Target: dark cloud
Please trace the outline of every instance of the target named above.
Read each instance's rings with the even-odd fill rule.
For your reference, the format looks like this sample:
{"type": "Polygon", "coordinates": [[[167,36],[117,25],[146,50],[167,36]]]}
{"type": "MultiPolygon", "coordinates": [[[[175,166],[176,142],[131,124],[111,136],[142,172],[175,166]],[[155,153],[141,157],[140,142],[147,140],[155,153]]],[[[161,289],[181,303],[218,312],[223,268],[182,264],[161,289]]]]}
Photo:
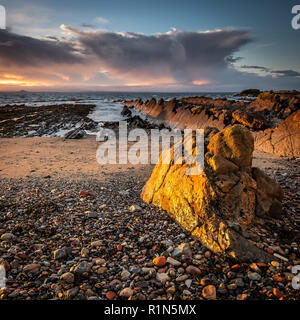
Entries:
{"type": "Polygon", "coordinates": [[[5,30],[0,30],[0,64],[3,66],[17,66],[21,67],[40,66],[44,66],[48,64],[70,64],[82,62],[82,58],[70,43],[58,40],[57,38],[49,40],[42,40],[15,34],[5,30]]]}
{"type": "Polygon", "coordinates": [[[95,25],[86,23],[82,23],[81,26],[82,27],[86,28],[95,29],[97,28],[95,25]]]}
{"type": "Polygon", "coordinates": [[[228,62],[225,58],[230,57],[244,45],[251,41],[251,36],[247,31],[241,30],[214,31],[212,32],[189,32],[177,31],[154,35],[147,35],[134,33],[92,32],[84,32],[73,28],[63,27],[78,36],[78,40],[85,49],[87,53],[96,55],[103,66],[117,73],[129,73],[137,75],[144,72],[150,76],[159,76],[168,75],[180,81],[192,81],[209,74],[209,70],[213,69],[217,70],[226,68],[228,62]]]}
{"type": "Polygon", "coordinates": [[[233,64],[245,58],[241,57],[237,57],[229,56],[225,58],[225,61],[229,63],[233,64]]]}
{"type": "Polygon", "coordinates": [[[298,78],[300,77],[300,73],[298,71],[290,70],[292,69],[284,70],[273,70],[269,68],[263,66],[249,65],[244,65],[239,67],[239,68],[244,69],[251,69],[261,71],[263,71],[274,77],[279,78],[298,78]]]}
{"type": "Polygon", "coordinates": [[[270,72],[277,77],[296,77],[296,78],[300,77],[300,73],[296,71],[292,70],[274,70],[270,72]]]}
{"type": "Polygon", "coordinates": [[[242,65],[244,66],[240,66],[240,68],[245,69],[254,69],[263,71],[267,71],[265,72],[269,71],[269,69],[265,67],[261,66],[251,65],[242,65]]]}

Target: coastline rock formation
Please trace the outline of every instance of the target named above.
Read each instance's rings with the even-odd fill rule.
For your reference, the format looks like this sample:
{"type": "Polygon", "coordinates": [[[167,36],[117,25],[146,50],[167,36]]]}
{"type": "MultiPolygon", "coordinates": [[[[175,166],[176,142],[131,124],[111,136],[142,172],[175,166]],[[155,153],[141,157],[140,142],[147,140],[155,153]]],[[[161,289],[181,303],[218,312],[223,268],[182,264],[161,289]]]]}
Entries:
{"type": "Polygon", "coordinates": [[[195,97],[183,98],[178,100],[174,98],[169,101],[165,101],[161,98],[158,102],[153,98],[144,102],[140,99],[132,101],[122,101],[126,106],[164,123],[182,130],[186,128],[193,129],[209,127],[215,127],[220,130],[236,124],[240,124],[251,130],[255,136],[255,148],[262,151],[268,152],[272,152],[278,155],[293,157],[299,157],[300,153],[299,138],[300,140],[299,119],[300,99],[300,93],[296,91],[280,91],[276,92],[263,92],[258,95],[257,99],[250,101],[229,100],[225,98],[221,99],[214,99],[206,97],[195,97]],[[294,120],[298,124],[291,125],[294,120]],[[288,128],[292,125],[292,129],[288,128]]]}
{"type": "MultiPolygon", "coordinates": [[[[187,231],[197,238],[208,248],[216,253],[222,253],[239,260],[246,261],[267,262],[274,258],[257,246],[251,239],[251,228],[262,219],[268,219],[279,218],[282,212],[281,201],[283,197],[283,193],[279,185],[267,176],[259,168],[252,168],[252,155],[254,148],[254,139],[249,130],[239,124],[219,131],[214,128],[206,128],[205,133],[206,142],[205,151],[205,162],[204,171],[199,175],[187,175],[185,170],[191,166],[186,163],[180,164],[174,164],[174,145],[171,149],[171,159],[170,164],[163,164],[163,152],[158,163],[154,169],[150,178],[142,190],[141,197],[145,202],[160,207],[165,210],[187,231]]],[[[195,151],[195,143],[192,150],[195,151]]]]}
{"type": "Polygon", "coordinates": [[[285,156],[300,157],[300,109],[292,114],[287,118],[277,127],[273,129],[269,129],[255,134],[255,145],[257,149],[276,154],[285,156]]]}

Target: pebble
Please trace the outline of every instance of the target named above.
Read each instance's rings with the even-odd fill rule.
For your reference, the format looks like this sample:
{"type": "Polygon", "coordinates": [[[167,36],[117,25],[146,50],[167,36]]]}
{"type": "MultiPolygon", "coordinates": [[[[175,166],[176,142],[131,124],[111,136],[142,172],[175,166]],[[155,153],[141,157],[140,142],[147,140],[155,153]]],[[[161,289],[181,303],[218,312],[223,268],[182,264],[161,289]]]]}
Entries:
{"type": "Polygon", "coordinates": [[[116,296],[116,293],[112,291],[108,291],[106,294],[106,298],[109,300],[113,300],[116,296]]]}
{"type": "Polygon", "coordinates": [[[74,274],[70,272],[68,272],[63,274],[62,274],[60,278],[63,281],[67,283],[73,283],[75,279],[74,274]]]}
{"type": "Polygon", "coordinates": [[[183,282],[188,279],[189,276],[185,274],[183,275],[182,275],[176,278],[176,282],[183,282]]]}
{"type": "Polygon", "coordinates": [[[36,263],[31,263],[33,264],[26,265],[23,269],[24,272],[29,273],[37,273],[40,269],[41,265],[36,263]]]}
{"type": "Polygon", "coordinates": [[[171,264],[172,266],[177,267],[181,265],[181,262],[171,257],[168,257],[167,259],[167,263],[171,264]]]}
{"type": "Polygon", "coordinates": [[[192,265],[191,265],[187,267],[186,270],[187,273],[190,274],[197,276],[199,276],[201,274],[201,270],[198,268],[192,265]]]}
{"type": "Polygon", "coordinates": [[[4,241],[8,241],[13,239],[14,237],[15,236],[11,233],[5,233],[1,235],[0,239],[4,241]]]}
{"type": "Polygon", "coordinates": [[[128,287],[127,287],[123,289],[119,294],[120,297],[127,298],[131,297],[133,294],[134,293],[132,289],[128,287]]]}
{"type": "Polygon", "coordinates": [[[158,267],[162,267],[166,265],[167,261],[165,257],[163,256],[159,256],[161,257],[157,257],[153,259],[153,264],[158,267]]]}
{"type": "Polygon", "coordinates": [[[214,285],[207,285],[209,286],[205,286],[202,291],[202,296],[206,299],[211,300],[215,300],[216,298],[216,289],[214,285]]]}
{"type": "MultiPolygon", "coordinates": [[[[212,285],[216,287],[218,298],[227,300],[240,299],[296,299],[298,292],[290,287],[293,278],[292,267],[300,263],[299,245],[282,238],[284,234],[290,234],[292,217],[295,213],[289,202],[284,202],[284,210],[289,213],[289,220],[284,215],[280,221],[270,220],[255,231],[251,229],[250,236],[257,232],[263,248],[276,249],[274,253],[287,258],[288,262],[274,255],[274,262],[269,264],[233,262],[224,256],[215,254],[187,234],[182,233],[181,228],[167,215],[159,209],[140,202],[140,193],[144,183],[145,173],[138,179],[130,173],[126,179],[117,176],[104,182],[91,177],[76,181],[69,179],[58,180],[54,177],[42,181],[37,177],[25,178],[21,180],[1,180],[1,205],[7,203],[9,207],[6,215],[0,215],[0,264],[4,264],[7,274],[7,289],[0,292],[1,299],[48,299],[82,299],[97,300],[108,299],[107,294],[112,291],[112,299],[121,298],[120,294],[124,288],[130,288],[133,293],[123,298],[138,299],[176,299],[181,298],[194,299],[205,298],[202,292],[205,287],[212,285]],[[165,257],[166,265],[156,266],[152,259],[157,257],[165,257]],[[93,196],[78,196],[78,190],[93,190],[93,196]],[[134,213],[128,209],[133,203],[142,209],[134,213]],[[130,197],[119,194],[119,190],[130,190],[130,197]],[[2,237],[8,233],[12,234],[11,240],[3,240],[2,237]],[[98,213],[96,219],[89,219],[90,212],[98,213]],[[60,256],[56,251],[67,253],[60,256]],[[266,235],[273,231],[274,237],[266,235]],[[260,275],[251,276],[249,272],[260,275]],[[281,233],[283,227],[288,229],[281,233]]],[[[293,201],[288,192],[284,201],[293,201]]]]}
{"type": "Polygon", "coordinates": [[[181,244],[175,248],[173,252],[172,251],[172,256],[176,258],[177,257],[181,257],[179,256],[185,255],[186,257],[190,257],[192,256],[192,252],[189,244],[187,243],[183,243],[181,244]]]}
{"type": "Polygon", "coordinates": [[[76,274],[82,275],[84,273],[89,272],[91,268],[87,261],[83,261],[81,262],[77,265],[71,268],[70,271],[72,271],[76,274]]]}
{"type": "Polygon", "coordinates": [[[167,273],[157,273],[156,275],[156,279],[162,283],[163,284],[164,284],[168,281],[170,281],[170,278],[167,273]]]}
{"type": "Polygon", "coordinates": [[[64,249],[57,249],[59,250],[55,250],[53,253],[54,259],[57,260],[58,260],[66,258],[67,254],[66,250],[64,249]]]}
{"type": "Polygon", "coordinates": [[[130,278],[131,274],[129,271],[125,270],[124,269],[121,273],[121,276],[122,280],[126,280],[130,278]]]}
{"type": "Polygon", "coordinates": [[[251,272],[249,271],[247,275],[250,280],[257,281],[261,280],[261,275],[256,272],[251,272]]]}

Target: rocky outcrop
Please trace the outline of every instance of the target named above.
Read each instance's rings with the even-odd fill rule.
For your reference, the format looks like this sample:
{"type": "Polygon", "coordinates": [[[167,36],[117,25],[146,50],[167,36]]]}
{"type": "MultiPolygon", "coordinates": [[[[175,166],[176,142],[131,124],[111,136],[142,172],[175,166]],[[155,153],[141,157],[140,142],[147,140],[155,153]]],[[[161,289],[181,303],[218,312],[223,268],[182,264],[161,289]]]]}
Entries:
{"type": "Polygon", "coordinates": [[[296,91],[279,91],[275,92],[263,92],[259,94],[257,99],[251,102],[229,100],[225,99],[214,99],[206,97],[193,97],[183,98],[179,100],[175,99],[168,101],[161,99],[157,102],[154,98],[145,102],[140,99],[133,101],[123,101],[125,105],[164,123],[182,130],[187,128],[192,129],[211,127],[215,127],[220,130],[236,124],[240,124],[251,130],[255,136],[255,148],[267,152],[271,152],[279,155],[299,157],[299,132],[299,121],[300,93],[296,91]]]}
{"type": "Polygon", "coordinates": [[[254,112],[258,112],[268,118],[269,121],[274,123],[275,127],[278,123],[278,119],[285,119],[291,114],[296,111],[300,108],[300,93],[296,91],[279,91],[277,92],[264,92],[260,94],[256,100],[252,102],[247,106],[247,110],[254,112]]]}
{"type": "Polygon", "coordinates": [[[146,115],[166,123],[182,130],[186,128],[193,129],[209,127],[215,127],[221,130],[230,125],[237,124],[241,124],[255,131],[264,129],[270,126],[263,116],[257,113],[246,110],[247,102],[233,101],[225,99],[215,99],[204,97],[191,97],[189,98],[183,98],[179,100],[175,99],[168,101],[161,99],[157,102],[154,98],[144,103],[140,100],[130,101],[126,101],[126,106],[133,107],[139,112],[146,114],[146,115]]]}
{"type": "MultiPolygon", "coordinates": [[[[267,219],[278,218],[282,212],[281,202],[283,194],[278,184],[269,178],[259,168],[251,168],[252,162],[252,153],[254,149],[254,140],[250,132],[244,126],[236,125],[218,132],[214,129],[208,128],[206,132],[205,163],[204,171],[198,175],[187,175],[185,170],[191,166],[186,163],[174,164],[174,155],[171,151],[171,164],[163,164],[164,151],[161,155],[158,163],[154,169],[150,178],[144,187],[141,196],[144,201],[164,209],[186,230],[201,241],[206,247],[217,253],[223,253],[237,259],[263,262],[270,261],[271,257],[245,235],[251,233],[251,228],[261,219],[267,219]]],[[[195,151],[195,144],[192,149],[195,151]]],[[[174,151],[175,146],[170,150],[174,151]]]]}
{"type": "Polygon", "coordinates": [[[244,90],[237,94],[235,94],[235,96],[244,97],[256,97],[262,92],[258,89],[247,89],[245,90],[244,90]]]}
{"type": "Polygon", "coordinates": [[[279,155],[291,157],[300,157],[300,109],[292,114],[277,127],[273,129],[269,129],[264,131],[258,132],[255,135],[255,148],[266,152],[273,153],[279,155]]]}
{"type": "Polygon", "coordinates": [[[256,131],[268,128],[270,126],[268,122],[266,121],[264,117],[258,114],[251,113],[240,110],[235,110],[232,114],[233,121],[231,122],[236,122],[241,124],[248,128],[252,129],[252,130],[256,131]]]}
{"type": "Polygon", "coordinates": [[[148,101],[144,102],[140,99],[132,101],[124,101],[125,105],[129,107],[133,107],[135,110],[155,119],[163,122],[182,130],[186,128],[192,129],[208,127],[215,127],[221,130],[231,123],[232,119],[231,112],[240,108],[244,108],[245,104],[244,102],[231,101],[226,99],[215,99],[204,97],[193,97],[189,98],[184,98],[179,100],[175,99],[171,99],[170,101],[165,101],[161,99],[157,102],[154,98],[148,101]]]}

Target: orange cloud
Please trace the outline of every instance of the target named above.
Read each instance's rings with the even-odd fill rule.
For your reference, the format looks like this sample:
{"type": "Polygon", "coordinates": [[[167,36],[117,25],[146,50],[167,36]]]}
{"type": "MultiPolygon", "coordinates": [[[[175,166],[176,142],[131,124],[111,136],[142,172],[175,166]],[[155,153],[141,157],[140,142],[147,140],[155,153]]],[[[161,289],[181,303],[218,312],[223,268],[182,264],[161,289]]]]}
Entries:
{"type": "Polygon", "coordinates": [[[206,85],[210,83],[210,81],[204,80],[196,80],[192,82],[194,86],[195,85],[200,86],[206,85]]]}

